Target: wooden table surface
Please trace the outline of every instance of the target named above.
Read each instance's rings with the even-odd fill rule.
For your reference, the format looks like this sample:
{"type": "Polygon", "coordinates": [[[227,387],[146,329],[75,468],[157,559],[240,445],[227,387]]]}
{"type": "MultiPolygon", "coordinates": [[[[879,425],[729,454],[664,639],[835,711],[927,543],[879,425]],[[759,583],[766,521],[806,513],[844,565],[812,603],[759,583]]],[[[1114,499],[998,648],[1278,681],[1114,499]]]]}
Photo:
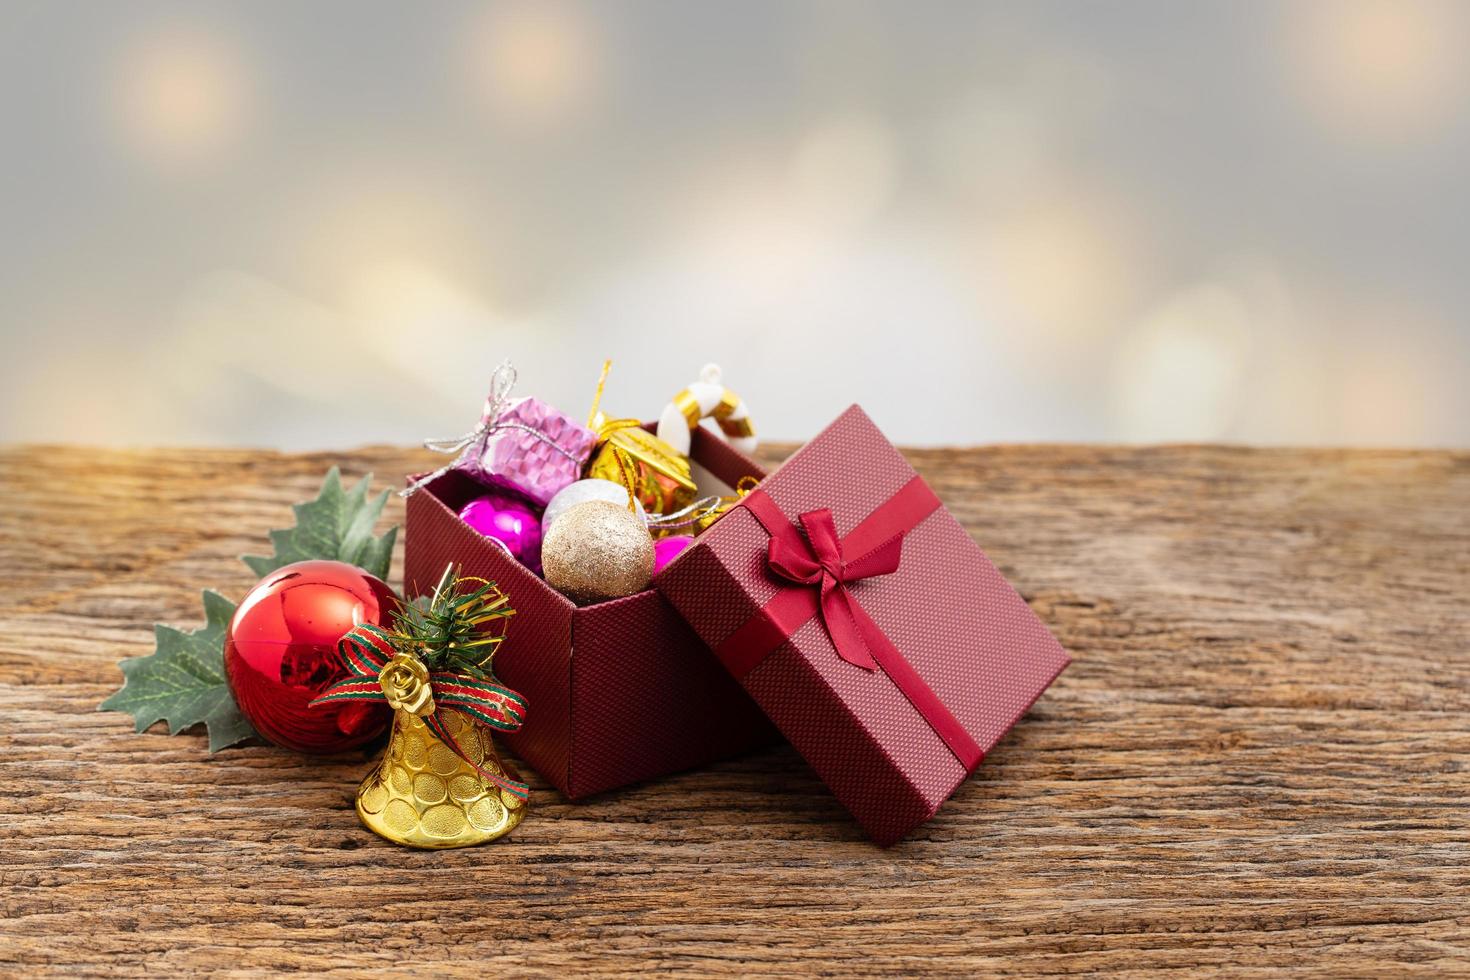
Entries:
{"type": "Polygon", "coordinates": [[[930,824],[890,851],[874,848],[789,747],[571,804],[537,781],[531,817],[510,838],[480,849],[431,853],[394,848],[359,827],[351,802],[371,753],[313,760],[260,744],[208,755],[203,735],[133,734],[131,718],[95,708],[121,681],[117,660],[152,652],[152,623],[200,624],[199,588],[211,585],[236,600],[254,583],[236,555],[261,550],[266,529],[290,523],[288,505],[312,496],[329,464],[388,480],[423,464],[424,453],[390,448],[308,455],[212,450],[120,452],[48,447],[1,451],[0,756],[0,971],[181,975],[203,970],[361,972],[375,969],[477,975],[664,969],[698,974],[1071,972],[1101,970],[1275,973],[1291,966],[1329,975],[1470,970],[1470,453],[1048,447],[915,451],[909,457],[1072,653],[1076,662],[930,824]]]}

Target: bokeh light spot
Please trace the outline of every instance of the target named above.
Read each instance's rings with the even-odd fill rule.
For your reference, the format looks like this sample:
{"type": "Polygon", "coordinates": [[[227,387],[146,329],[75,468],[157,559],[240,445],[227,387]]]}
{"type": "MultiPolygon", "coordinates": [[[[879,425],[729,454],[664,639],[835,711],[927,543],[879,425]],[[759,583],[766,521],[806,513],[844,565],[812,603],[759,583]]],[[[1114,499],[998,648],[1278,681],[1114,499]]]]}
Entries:
{"type": "Polygon", "coordinates": [[[856,229],[878,214],[893,194],[897,161],[894,136],[891,129],[876,117],[855,113],[835,118],[815,127],[800,140],[794,153],[790,173],[791,190],[796,204],[817,224],[839,232],[856,229]]]}
{"type": "Polygon", "coordinates": [[[1019,318],[1049,341],[1086,338],[1114,326],[1118,317],[1134,302],[1144,275],[1137,233],[1127,213],[1103,195],[1061,191],[1038,195],[1034,202],[1000,223],[993,233],[992,244],[999,284],[1019,318]]]}
{"type": "Polygon", "coordinates": [[[1119,347],[1113,367],[1112,399],[1120,436],[1137,440],[1211,440],[1226,435],[1239,407],[1244,385],[1245,358],[1249,348],[1249,313],[1246,305],[1231,291],[1218,285],[1203,285],[1178,293],[1150,315],[1119,347]]]}
{"type": "Polygon", "coordinates": [[[135,153],[162,167],[189,164],[212,158],[229,148],[243,133],[252,108],[254,89],[252,75],[237,47],[219,33],[191,26],[170,25],[139,36],[121,50],[111,95],[114,120],[121,137],[135,153]]]}
{"type": "Polygon", "coordinates": [[[1361,141],[1390,143],[1429,135],[1465,98],[1464,38],[1468,20],[1464,6],[1447,0],[1312,0],[1283,6],[1287,16],[1285,63],[1300,95],[1320,123],[1343,136],[1361,141]]]}
{"type": "Polygon", "coordinates": [[[532,126],[547,125],[563,120],[585,105],[599,74],[601,46],[588,16],[569,4],[554,2],[514,2],[495,6],[470,30],[464,55],[469,83],[476,97],[504,120],[532,126]]]}

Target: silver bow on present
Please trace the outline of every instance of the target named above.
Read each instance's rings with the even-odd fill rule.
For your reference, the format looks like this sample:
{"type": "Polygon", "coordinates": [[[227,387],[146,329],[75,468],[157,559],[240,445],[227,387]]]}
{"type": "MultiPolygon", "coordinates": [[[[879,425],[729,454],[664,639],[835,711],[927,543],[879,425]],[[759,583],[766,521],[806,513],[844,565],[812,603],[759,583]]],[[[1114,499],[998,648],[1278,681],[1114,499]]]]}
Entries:
{"type": "Polygon", "coordinates": [[[425,449],[442,454],[458,454],[454,460],[416,481],[400,492],[400,496],[408,497],[453,469],[462,468],[473,471],[481,471],[480,463],[486,454],[490,440],[499,433],[510,431],[525,433],[579,468],[585,457],[567,449],[545,432],[519,421],[502,418],[513,403],[512,394],[518,375],[510,360],[501,363],[492,374],[490,388],[480,422],[473,430],[457,437],[424,440],[425,449]]]}

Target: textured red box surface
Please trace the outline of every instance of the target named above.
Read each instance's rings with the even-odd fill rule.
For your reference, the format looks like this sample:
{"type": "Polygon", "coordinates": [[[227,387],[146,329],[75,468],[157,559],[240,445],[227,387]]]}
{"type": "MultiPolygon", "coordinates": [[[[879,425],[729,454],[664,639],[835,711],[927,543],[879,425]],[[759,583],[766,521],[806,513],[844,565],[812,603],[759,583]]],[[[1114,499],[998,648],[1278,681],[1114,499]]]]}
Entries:
{"type": "MultiPolygon", "coordinates": [[[[766,557],[771,537],[746,502],[733,509],[660,573],[655,583],[713,650],[720,651],[750,694],[878,844],[892,844],[933,815],[974,768],[962,763],[885,669],[868,670],[840,658],[821,615],[806,620],[752,667],[724,654],[723,644],[790,583],[772,573],[766,557]]],[[[939,504],[904,535],[898,570],[851,583],[848,591],[983,753],[995,745],[1070,661],[1063,649],[947,510],[939,504]]],[[[861,409],[854,405],[759,485],[789,522],[810,511],[830,508],[838,535],[846,535],[918,477],[861,409]]]]}
{"type": "MultiPolygon", "coordinates": [[[[509,594],[517,611],[494,665],[498,677],[528,700],[527,724],[518,732],[504,737],[515,753],[571,799],[702,765],[779,739],[770,723],[665,599],[653,588],[619,600],[579,608],[458,518],[458,510],[486,488],[453,470],[408,498],[405,537],[405,593],[411,597],[431,591],[448,563],[458,565],[464,574],[494,580],[509,594]]],[[[743,475],[764,476],[762,468],[701,429],[692,444],[692,458],[732,487],[743,475]]]]}

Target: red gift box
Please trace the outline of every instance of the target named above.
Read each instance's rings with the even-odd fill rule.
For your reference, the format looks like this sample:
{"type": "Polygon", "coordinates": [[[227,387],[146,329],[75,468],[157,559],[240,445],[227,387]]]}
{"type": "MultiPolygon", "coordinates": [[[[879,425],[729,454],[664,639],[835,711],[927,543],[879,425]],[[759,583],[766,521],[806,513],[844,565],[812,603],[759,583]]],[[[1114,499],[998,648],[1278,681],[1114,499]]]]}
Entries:
{"type": "MultiPolygon", "coordinates": [[[[451,470],[408,498],[405,539],[405,593],[412,597],[430,592],[449,563],[458,566],[462,574],[496,581],[510,596],[516,612],[494,666],[499,679],[528,699],[527,721],[521,731],[503,736],[515,753],[571,799],[703,765],[779,739],[771,724],[655,588],[621,599],[579,608],[457,517],[460,507],[488,490],[462,472],[451,470]]],[[[692,444],[692,459],[730,487],[744,476],[764,477],[761,467],[701,429],[692,444]]]]}
{"type": "Polygon", "coordinates": [[[1064,650],[938,499],[859,407],[854,406],[787,461],[660,573],[655,583],[878,844],[893,844],[931,816],[1070,661],[1064,650]]]}

